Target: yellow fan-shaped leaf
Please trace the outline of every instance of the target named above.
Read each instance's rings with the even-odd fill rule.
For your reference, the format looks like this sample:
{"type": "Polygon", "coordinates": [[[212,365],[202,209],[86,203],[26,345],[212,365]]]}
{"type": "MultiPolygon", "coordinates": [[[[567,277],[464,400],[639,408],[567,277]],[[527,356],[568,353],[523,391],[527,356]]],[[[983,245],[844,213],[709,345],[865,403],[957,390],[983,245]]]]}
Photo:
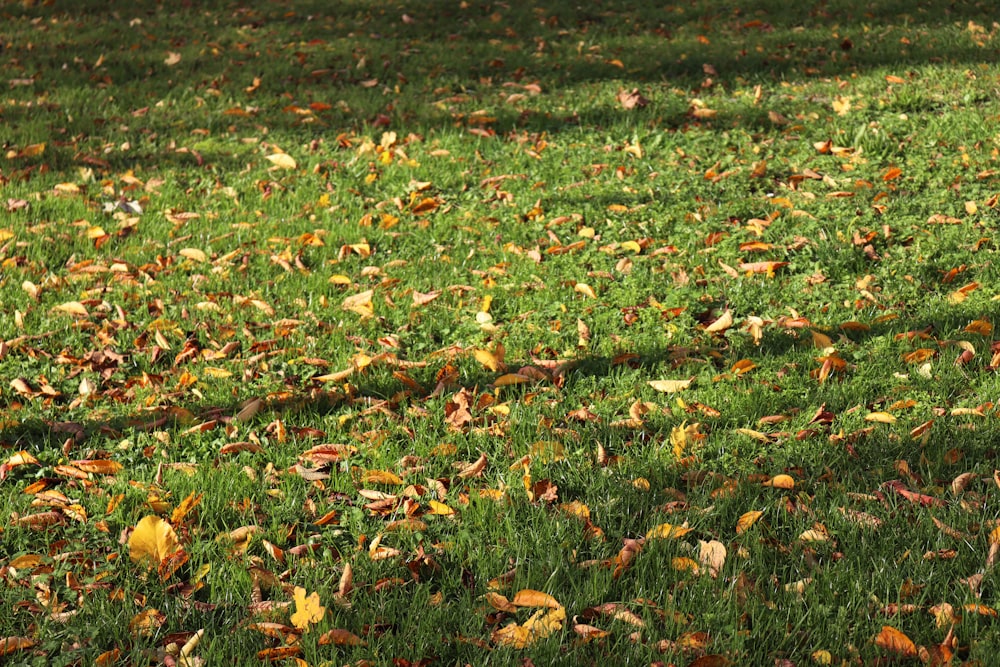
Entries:
{"type": "Polygon", "coordinates": [[[154,515],[144,517],[139,521],[129,538],[130,559],[134,562],[145,563],[154,567],[158,565],[164,558],[177,552],[180,547],[175,533],[170,524],[154,515]]]}

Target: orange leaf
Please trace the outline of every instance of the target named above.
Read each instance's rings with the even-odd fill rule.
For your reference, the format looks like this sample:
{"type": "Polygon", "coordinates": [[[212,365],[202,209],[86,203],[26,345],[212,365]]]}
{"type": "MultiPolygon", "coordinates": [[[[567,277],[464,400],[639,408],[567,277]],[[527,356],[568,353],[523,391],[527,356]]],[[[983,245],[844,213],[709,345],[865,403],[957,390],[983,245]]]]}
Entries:
{"type": "Polygon", "coordinates": [[[902,170],[896,167],[890,167],[885,173],[882,178],[884,182],[888,182],[894,180],[898,178],[902,175],[902,170]]]}
{"type": "Polygon", "coordinates": [[[875,644],[887,651],[898,654],[903,657],[915,657],[917,654],[917,649],[914,643],[909,637],[899,630],[891,626],[883,626],[880,632],[874,639],[875,644]]]}
{"type": "Polygon", "coordinates": [[[412,212],[416,214],[421,214],[430,212],[436,209],[440,205],[438,201],[433,198],[428,197],[421,200],[413,205],[412,212]]]}
{"type": "Polygon", "coordinates": [[[20,637],[10,636],[12,637],[0,638],[0,656],[10,655],[15,652],[31,648],[36,645],[36,641],[27,637],[20,637]]]}
{"type": "Polygon", "coordinates": [[[937,354],[936,350],[929,348],[920,348],[910,353],[903,355],[903,360],[908,363],[921,363],[933,357],[937,354]]]}
{"type": "Polygon", "coordinates": [[[795,484],[794,480],[790,475],[784,474],[780,474],[764,482],[764,486],[769,486],[789,490],[794,488],[795,484]]]}
{"type": "Polygon", "coordinates": [[[562,607],[555,598],[548,594],[540,591],[529,589],[523,589],[515,594],[514,599],[511,601],[513,605],[521,607],[543,607],[555,609],[562,607]]]}
{"type": "Polygon", "coordinates": [[[114,474],[122,469],[122,464],[115,461],[104,459],[97,459],[93,460],[78,460],[70,462],[75,466],[86,472],[95,474],[108,475],[114,474]]]}
{"type": "Polygon", "coordinates": [[[965,327],[964,331],[967,333],[974,333],[985,336],[989,336],[992,332],[992,326],[990,322],[986,320],[975,320],[965,327]]]}

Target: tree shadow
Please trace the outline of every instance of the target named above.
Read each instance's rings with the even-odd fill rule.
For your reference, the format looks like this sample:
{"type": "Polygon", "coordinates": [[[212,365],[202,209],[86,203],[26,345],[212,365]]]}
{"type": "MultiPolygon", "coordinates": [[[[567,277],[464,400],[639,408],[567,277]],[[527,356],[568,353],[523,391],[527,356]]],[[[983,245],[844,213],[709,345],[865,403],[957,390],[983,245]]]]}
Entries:
{"type": "MultiPolygon", "coordinates": [[[[52,169],[94,161],[104,171],[154,164],[176,157],[179,167],[231,169],[240,163],[238,152],[221,149],[199,154],[193,147],[201,141],[228,142],[266,127],[305,140],[324,134],[374,125],[421,131],[469,126],[476,110],[486,110],[490,128],[554,133],[577,126],[598,127],[620,121],[624,112],[613,99],[595,107],[590,83],[617,81],[649,85],[653,104],[642,120],[667,129],[705,123],[689,116],[686,103],[655,99],[657,90],[681,89],[694,96],[705,87],[748,88],[757,83],[848,77],[874,69],[891,68],[894,75],[920,80],[910,69],[936,62],[975,64],[995,61],[1000,43],[991,36],[992,15],[987,3],[944,0],[870,2],[847,0],[792,5],[759,0],[733,7],[708,2],[664,7],[626,0],[605,0],[582,4],[550,2],[529,7],[495,3],[446,4],[435,0],[405,0],[390,5],[354,0],[331,4],[317,0],[288,0],[253,6],[234,2],[170,3],[144,1],[116,6],[90,0],[72,4],[32,3],[17,13],[7,8],[8,20],[0,34],[13,103],[5,105],[2,116],[15,138],[21,124],[44,125],[53,144],[52,169]],[[157,142],[161,134],[189,135],[184,156],[157,142]],[[57,51],[32,44],[38,31],[60,44],[57,51]],[[133,143],[132,151],[110,150],[126,141],[133,143]],[[960,35],[949,34],[968,24],[960,35]]],[[[764,115],[726,113],[709,124],[720,129],[742,124],[767,127],[764,115]]]]}

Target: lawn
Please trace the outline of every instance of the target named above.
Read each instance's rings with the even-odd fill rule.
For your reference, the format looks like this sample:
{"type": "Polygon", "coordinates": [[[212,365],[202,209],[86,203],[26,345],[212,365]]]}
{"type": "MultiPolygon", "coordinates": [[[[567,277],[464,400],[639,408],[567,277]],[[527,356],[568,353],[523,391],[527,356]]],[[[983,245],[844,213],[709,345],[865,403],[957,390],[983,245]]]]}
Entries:
{"type": "Polygon", "coordinates": [[[994,566],[1000,552],[1000,335],[1000,267],[993,259],[1000,237],[1000,29],[987,3],[748,0],[738,6],[712,0],[515,3],[430,1],[112,2],[0,1],[0,663],[23,665],[629,665],[991,664],[1000,638],[1000,591],[994,566]]]}

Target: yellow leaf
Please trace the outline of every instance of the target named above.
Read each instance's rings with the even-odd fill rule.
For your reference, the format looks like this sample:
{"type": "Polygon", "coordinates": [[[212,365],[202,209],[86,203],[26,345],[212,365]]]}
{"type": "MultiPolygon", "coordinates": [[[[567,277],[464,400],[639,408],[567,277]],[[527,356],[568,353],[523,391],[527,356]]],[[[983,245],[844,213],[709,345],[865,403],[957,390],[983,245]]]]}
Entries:
{"type": "Polygon", "coordinates": [[[705,328],[705,331],[711,333],[721,333],[733,325],[733,317],[730,310],[726,310],[721,316],[705,328]]]}
{"type": "Polygon", "coordinates": [[[646,539],[664,539],[671,538],[676,539],[685,535],[691,531],[689,527],[667,523],[662,523],[649,530],[646,535],[646,539]]]}
{"type": "Polygon", "coordinates": [[[130,557],[133,562],[144,563],[148,566],[155,567],[165,558],[177,552],[180,548],[176,535],[170,524],[154,515],[149,515],[139,521],[129,538],[130,557]]]}
{"type": "Polygon", "coordinates": [[[455,514],[455,510],[449,506],[436,500],[432,499],[428,501],[431,510],[431,514],[447,516],[455,514]]]}
{"type": "Polygon", "coordinates": [[[497,387],[522,384],[527,383],[532,381],[532,378],[527,377],[527,376],[514,373],[509,373],[499,377],[493,382],[493,386],[497,387]]]}
{"type": "Polygon", "coordinates": [[[69,301],[54,307],[53,309],[76,316],[85,317],[89,317],[89,313],[84,305],[77,301],[69,301]]]}
{"type": "Polygon", "coordinates": [[[576,283],[573,290],[595,300],[598,297],[592,287],[584,283],[576,283]]]}
{"type": "Polygon", "coordinates": [[[81,191],[80,187],[74,183],[68,182],[63,182],[65,183],[60,183],[54,186],[54,190],[59,194],[79,194],[81,191]]]}
{"type": "Polygon", "coordinates": [[[763,511],[752,510],[741,515],[736,524],[736,533],[740,534],[747,531],[763,514],[763,511]]]}
{"type": "Polygon", "coordinates": [[[46,142],[28,145],[19,153],[24,157],[36,157],[43,154],[46,148],[46,142]]]}
{"type": "Polygon", "coordinates": [[[896,422],[896,418],[892,415],[886,412],[873,412],[865,416],[865,420],[868,421],[882,423],[891,424],[896,422]]]}
{"type": "Polygon", "coordinates": [[[326,609],[320,605],[320,601],[318,593],[314,592],[307,596],[304,588],[298,587],[294,587],[293,596],[296,610],[291,617],[291,621],[294,626],[301,630],[308,630],[311,624],[317,623],[323,619],[326,609]]]}
{"type": "Polygon", "coordinates": [[[525,589],[517,592],[512,601],[513,605],[521,607],[544,607],[556,609],[561,607],[554,597],[546,593],[540,591],[529,589],[525,589]]]}
{"type": "Polygon", "coordinates": [[[822,333],[810,329],[813,345],[816,348],[822,350],[833,346],[833,340],[828,336],[822,333]]]}
{"type": "Polygon", "coordinates": [[[342,305],[343,309],[358,313],[363,318],[368,318],[374,316],[374,309],[372,304],[373,290],[367,290],[360,293],[348,297],[343,300],[342,305]]]}
{"type": "Polygon", "coordinates": [[[530,633],[528,629],[520,625],[514,624],[510,624],[495,631],[492,635],[493,641],[498,644],[520,649],[528,646],[531,640],[530,633]]]}
{"type": "Polygon", "coordinates": [[[680,425],[672,428],[670,436],[670,440],[675,458],[679,459],[683,457],[687,444],[687,435],[684,422],[680,425]]]}
{"type": "Polygon", "coordinates": [[[697,575],[700,571],[699,564],[693,559],[686,557],[674,557],[671,562],[673,569],[677,571],[689,571],[697,575]]]}
{"type": "Polygon", "coordinates": [[[527,629],[534,639],[541,639],[561,629],[562,625],[566,618],[565,609],[559,606],[546,611],[540,610],[536,612],[524,623],[524,627],[527,629]]]}
{"type": "Polygon", "coordinates": [[[297,165],[296,161],[290,156],[284,153],[274,153],[276,154],[267,155],[265,158],[271,162],[279,168],[291,170],[296,169],[297,165]]]}
{"type": "Polygon", "coordinates": [[[657,391],[665,393],[674,393],[688,388],[693,381],[689,379],[687,380],[658,380],[648,381],[647,384],[657,391]]]}
{"type": "Polygon", "coordinates": [[[473,354],[476,360],[486,368],[491,371],[498,371],[503,365],[502,359],[496,354],[485,349],[476,349],[473,354]]]}
{"type": "Polygon", "coordinates": [[[194,248],[184,248],[179,251],[180,255],[195,262],[202,263],[207,261],[207,256],[202,250],[194,248]]]}
{"type": "Polygon", "coordinates": [[[400,477],[391,472],[382,470],[371,470],[365,472],[362,476],[362,482],[368,484],[402,485],[404,482],[400,477]]]}

